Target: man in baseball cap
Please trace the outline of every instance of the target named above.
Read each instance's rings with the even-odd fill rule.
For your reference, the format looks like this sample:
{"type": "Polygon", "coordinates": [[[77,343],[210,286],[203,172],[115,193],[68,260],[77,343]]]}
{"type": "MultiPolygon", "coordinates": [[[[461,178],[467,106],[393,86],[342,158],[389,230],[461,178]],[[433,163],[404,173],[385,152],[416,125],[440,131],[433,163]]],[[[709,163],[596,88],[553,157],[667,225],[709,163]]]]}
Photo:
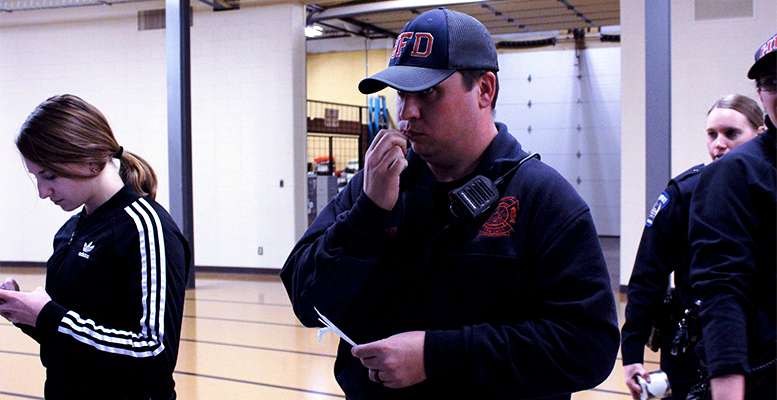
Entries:
{"type": "Polygon", "coordinates": [[[495,45],[486,28],[471,16],[445,9],[435,9],[416,16],[399,34],[388,68],[359,83],[362,93],[372,93],[388,86],[397,90],[399,128],[380,131],[367,151],[365,166],[319,216],[293,249],[281,273],[298,318],[307,326],[320,326],[314,306],[358,345],[340,342],[335,367],[335,377],[349,399],[493,399],[516,398],[569,399],[571,392],[594,387],[609,375],[616,357],[619,334],[608,274],[589,208],[558,173],[523,150],[505,125],[494,121],[498,63],[495,45]]]}
{"type": "Polygon", "coordinates": [[[746,76],[756,81],[756,88],[767,114],[765,118],[766,132],[738,147],[704,169],[692,198],[689,225],[689,239],[692,249],[690,279],[692,287],[701,300],[702,349],[713,399],[777,399],[777,303],[774,298],[777,287],[777,253],[774,248],[777,241],[777,131],[774,124],[777,119],[777,33],[756,49],[754,63],[746,76]]]}

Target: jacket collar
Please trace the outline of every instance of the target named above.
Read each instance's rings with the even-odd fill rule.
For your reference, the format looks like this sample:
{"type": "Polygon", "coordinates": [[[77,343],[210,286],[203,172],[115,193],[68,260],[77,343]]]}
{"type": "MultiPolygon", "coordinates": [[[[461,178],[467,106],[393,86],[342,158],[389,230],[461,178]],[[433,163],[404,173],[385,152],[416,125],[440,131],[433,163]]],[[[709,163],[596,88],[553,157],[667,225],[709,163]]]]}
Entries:
{"type": "MultiPolygon", "coordinates": [[[[492,180],[515,165],[515,162],[527,154],[521,149],[521,145],[509,132],[505,124],[496,122],[495,125],[498,132],[482,154],[474,171],[459,181],[466,180],[476,175],[484,175],[492,180]]],[[[401,183],[403,189],[418,184],[430,186],[436,182],[425,161],[411,150],[408,155],[408,166],[402,174],[401,183]]]]}
{"type": "Polygon", "coordinates": [[[91,213],[90,215],[86,213],[85,207],[83,207],[79,215],[79,224],[93,223],[102,219],[114,210],[123,208],[135,201],[140,197],[130,186],[126,185],[115,194],[91,213]]]}
{"type": "Polygon", "coordinates": [[[522,149],[521,145],[512,134],[510,134],[506,125],[497,121],[496,125],[498,132],[496,136],[485,150],[474,172],[475,175],[483,175],[493,180],[498,175],[515,165],[515,162],[519,160],[527,154],[522,149]]]}

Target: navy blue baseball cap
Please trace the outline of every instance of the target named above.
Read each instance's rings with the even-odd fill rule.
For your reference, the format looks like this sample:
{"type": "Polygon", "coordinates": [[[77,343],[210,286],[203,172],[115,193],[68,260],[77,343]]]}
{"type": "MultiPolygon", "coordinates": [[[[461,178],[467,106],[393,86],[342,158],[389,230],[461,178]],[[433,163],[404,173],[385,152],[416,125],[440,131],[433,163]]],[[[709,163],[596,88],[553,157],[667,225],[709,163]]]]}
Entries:
{"type": "Polygon", "coordinates": [[[755,62],[751,67],[747,75],[748,79],[756,79],[761,76],[770,72],[773,74],[777,73],[777,62],[775,61],[777,58],[777,34],[775,34],[760,46],[756,51],[754,55],[755,62]]]}
{"type": "Polygon", "coordinates": [[[439,8],[422,13],[405,25],[402,32],[398,36],[387,68],[359,82],[359,90],[364,94],[370,94],[388,87],[407,92],[418,92],[431,88],[449,77],[458,70],[483,70],[498,71],[497,51],[493,40],[484,25],[469,15],[443,8],[439,8]]]}

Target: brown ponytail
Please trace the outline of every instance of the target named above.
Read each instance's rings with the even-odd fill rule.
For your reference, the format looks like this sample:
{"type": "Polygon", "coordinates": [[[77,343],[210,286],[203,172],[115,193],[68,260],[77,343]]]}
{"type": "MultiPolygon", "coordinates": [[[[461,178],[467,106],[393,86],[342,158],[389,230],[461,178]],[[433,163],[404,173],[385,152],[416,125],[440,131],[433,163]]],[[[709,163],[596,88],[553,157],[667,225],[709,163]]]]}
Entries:
{"type": "Polygon", "coordinates": [[[142,195],[149,195],[152,199],[156,197],[157,178],[155,173],[149,164],[141,157],[133,153],[127,151],[123,151],[120,157],[120,175],[124,183],[132,186],[136,192],[142,195]]]}
{"type": "Polygon", "coordinates": [[[93,106],[77,96],[66,94],[49,98],[34,109],[23,124],[15,143],[23,157],[49,170],[59,176],[75,179],[85,179],[90,177],[75,174],[64,166],[67,164],[96,164],[101,171],[112,157],[120,158],[120,175],[125,184],[129,185],[142,196],[148,195],[154,198],[156,193],[157,179],[153,170],[147,162],[140,157],[124,150],[117,142],[109,125],[102,113],[93,106]]]}

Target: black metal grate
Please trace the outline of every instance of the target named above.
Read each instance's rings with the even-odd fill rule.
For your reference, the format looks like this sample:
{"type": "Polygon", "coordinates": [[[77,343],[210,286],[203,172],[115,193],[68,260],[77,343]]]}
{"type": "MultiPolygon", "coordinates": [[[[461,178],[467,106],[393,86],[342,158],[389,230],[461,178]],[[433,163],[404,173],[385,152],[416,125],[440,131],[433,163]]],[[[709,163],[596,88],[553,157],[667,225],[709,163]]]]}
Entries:
{"type": "Polygon", "coordinates": [[[344,170],[349,162],[359,162],[359,136],[332,135],[314,134],[309,133],[307,137],[307,159],[309,167],[309,172],[315,172],[315,164],[329,163],[331,166],[328,171],[330,174],[344,170]]]}
{"type": "Polygon", "coordinates": [[[345,134],[360,135],[367,129],[366,106],[358,106],[335,103],[307,100],[307,120],[308,132],[322,133],[345,134]]]}
{"type": "Polygon", "coordinates": [[[366,150],[368,133],[367,118],[367,107],[312,100],[307,100],[307,153],[308,171],[320,174],[336,174],[355,164],[360,168],[363,164],[363,157],[366,150]]]}

